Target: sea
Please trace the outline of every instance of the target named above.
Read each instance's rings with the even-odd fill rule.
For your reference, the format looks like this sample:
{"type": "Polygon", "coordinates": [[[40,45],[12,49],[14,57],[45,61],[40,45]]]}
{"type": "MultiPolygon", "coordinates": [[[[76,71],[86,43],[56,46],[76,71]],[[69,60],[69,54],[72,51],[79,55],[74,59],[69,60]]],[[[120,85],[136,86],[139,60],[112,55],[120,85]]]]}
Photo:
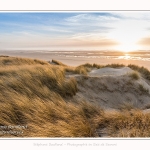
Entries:
{"type": "Polygon", "coordinates": [[[104,65],[106,64],[117,63],[126,64],[124,65],[132,64],[140,66],[143,66],[149,69],[150,71],[150,50],[144,51],[146,50],[132,51],[129,52],[105,50],[94,51],[94,50],[87,51],[73,50],[75,51],[69,50],[65,51],[59,50],[55,51],[49,50],[6,50],[4,51],[0,50],[0,55],[4,55],[16,57],[23,57],[28,58],[39,59],[43,60],[50,61],[53,59],[54,59],[71,66],[77,66],[86,63],[95,63],[104,65]]]}

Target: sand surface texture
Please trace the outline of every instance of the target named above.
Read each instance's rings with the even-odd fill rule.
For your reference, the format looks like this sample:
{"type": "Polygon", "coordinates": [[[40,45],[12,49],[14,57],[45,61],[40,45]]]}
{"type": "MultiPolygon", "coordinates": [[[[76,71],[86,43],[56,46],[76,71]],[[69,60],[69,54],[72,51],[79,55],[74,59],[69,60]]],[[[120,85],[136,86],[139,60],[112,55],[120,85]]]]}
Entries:
{"type": "Polygon", "coordinates": [[[130,74],[134,72],[133,70],[128,67],[123,67],[118,69],[110,68],[95,69],[91,70],[87,76],[83,75],[70,75],[70,77],[74,76],[76,79],[78,83],[78,87],[79,91],[77,93],[74,97],[74,99],[78,99],[82,100],[84,99],[89,101],[97,105],[99,105],[106,110],[111,110],[115,109],[118,110],[124,107],[128,107],[130,108],[134,107],[142,109],[145,109],[146,106],[150,105],[150,93],[149,95],[150,87],[150,83],[139,74],[139,79],[134,79],[130,77],[130,74]]]}
{"type": "Polygon", "coordinates": [[[96,69],[92,70],[89,74],[91,77],[95,77],[98,76],[96,77],[107,76],[117,76],[126,75],[124,74],[135,72],[133,70],[128,67],[124,67],[119,69],[106,67],[107,68],[96,69]]]}

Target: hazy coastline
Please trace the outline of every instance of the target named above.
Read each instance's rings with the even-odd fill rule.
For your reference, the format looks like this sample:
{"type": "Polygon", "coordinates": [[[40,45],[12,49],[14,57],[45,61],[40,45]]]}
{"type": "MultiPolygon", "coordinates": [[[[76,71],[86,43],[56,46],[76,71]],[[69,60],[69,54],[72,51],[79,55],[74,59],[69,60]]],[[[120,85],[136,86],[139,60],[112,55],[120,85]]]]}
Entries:
{"type": "Polygon", "coordinates": [[[30,58],[43,60],[50,61],[53,59],[60,61],[63,63],[67,64],[65,65],[76,66],[81,65],[85,63],[95,63],[104,65],[112,63],[119,63],[127,65],[129,64],[133,64],[146,67],[147,68],[150,70],[149,61],[150,63],[150,52],[148,51],[139,51],[129,52],[111,51],[68,51],[57,51],[39,50],[12,50],[2,51],[1,49],[0,54],[2,55],[6,55],[10,56],[19,57],[30,58]]]}

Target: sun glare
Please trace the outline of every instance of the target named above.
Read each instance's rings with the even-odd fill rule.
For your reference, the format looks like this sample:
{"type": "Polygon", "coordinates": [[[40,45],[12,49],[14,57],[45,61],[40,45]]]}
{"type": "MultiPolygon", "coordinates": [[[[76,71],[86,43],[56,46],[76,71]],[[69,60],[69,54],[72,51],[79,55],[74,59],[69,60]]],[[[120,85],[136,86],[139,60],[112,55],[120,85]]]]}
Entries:
{"type": "Polygon", "coordinates": [[[127,44],[122,44],[116,47],[117,50],[125,52],[129,52],[134,51],[139,49],[137,45],[129,44],[125,43],[127,44]]]}
{"type": "Polygon", "coordinates": [[[115,25],[117,26],[115,26],[113,31],[107,35],[111,38],[109,39],[113,39],[113,40],[118,42],[118,46],[117,44],[116,49],[120,51],[127,52],[138,50],[142,47],[139,44],[138,46],[138,41],[147,35],[147,33],[140,29],[145,28],[143,24],[137,20],[125,20],[123,21],[119,21],[121,22],[115,25]],[[137,25],[138,23],[138,27],[137,25]]]}

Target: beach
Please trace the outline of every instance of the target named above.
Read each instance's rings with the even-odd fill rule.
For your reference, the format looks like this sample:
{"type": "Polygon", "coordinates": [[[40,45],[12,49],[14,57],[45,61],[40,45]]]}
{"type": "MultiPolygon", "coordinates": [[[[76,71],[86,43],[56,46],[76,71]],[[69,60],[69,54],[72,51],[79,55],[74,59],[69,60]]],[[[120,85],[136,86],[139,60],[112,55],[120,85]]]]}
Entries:
{"type": "Polygon", "coordinates": [[[103,65],[115,63],[123,64],[128,65],[128,64],[132,64],[140,66],[143,66],[149,69],[150,71],[150,64],[149,66],[150,58],[150,52],[146,51],[138,51],[125,53],[116,51],[54,51],[42,50],[44,51],[36,50],[16,50],[10,51],[6,50],[8,51],[0,51],[0,55],[4,55],[18,57],[29,58],[38,59],[42,60],[51,61],[52,59],[57,60],[67,65],[72,66],[76,66],[81,65],[87,63],[89,63],[93,64],[94,63],[103,65]]]}

